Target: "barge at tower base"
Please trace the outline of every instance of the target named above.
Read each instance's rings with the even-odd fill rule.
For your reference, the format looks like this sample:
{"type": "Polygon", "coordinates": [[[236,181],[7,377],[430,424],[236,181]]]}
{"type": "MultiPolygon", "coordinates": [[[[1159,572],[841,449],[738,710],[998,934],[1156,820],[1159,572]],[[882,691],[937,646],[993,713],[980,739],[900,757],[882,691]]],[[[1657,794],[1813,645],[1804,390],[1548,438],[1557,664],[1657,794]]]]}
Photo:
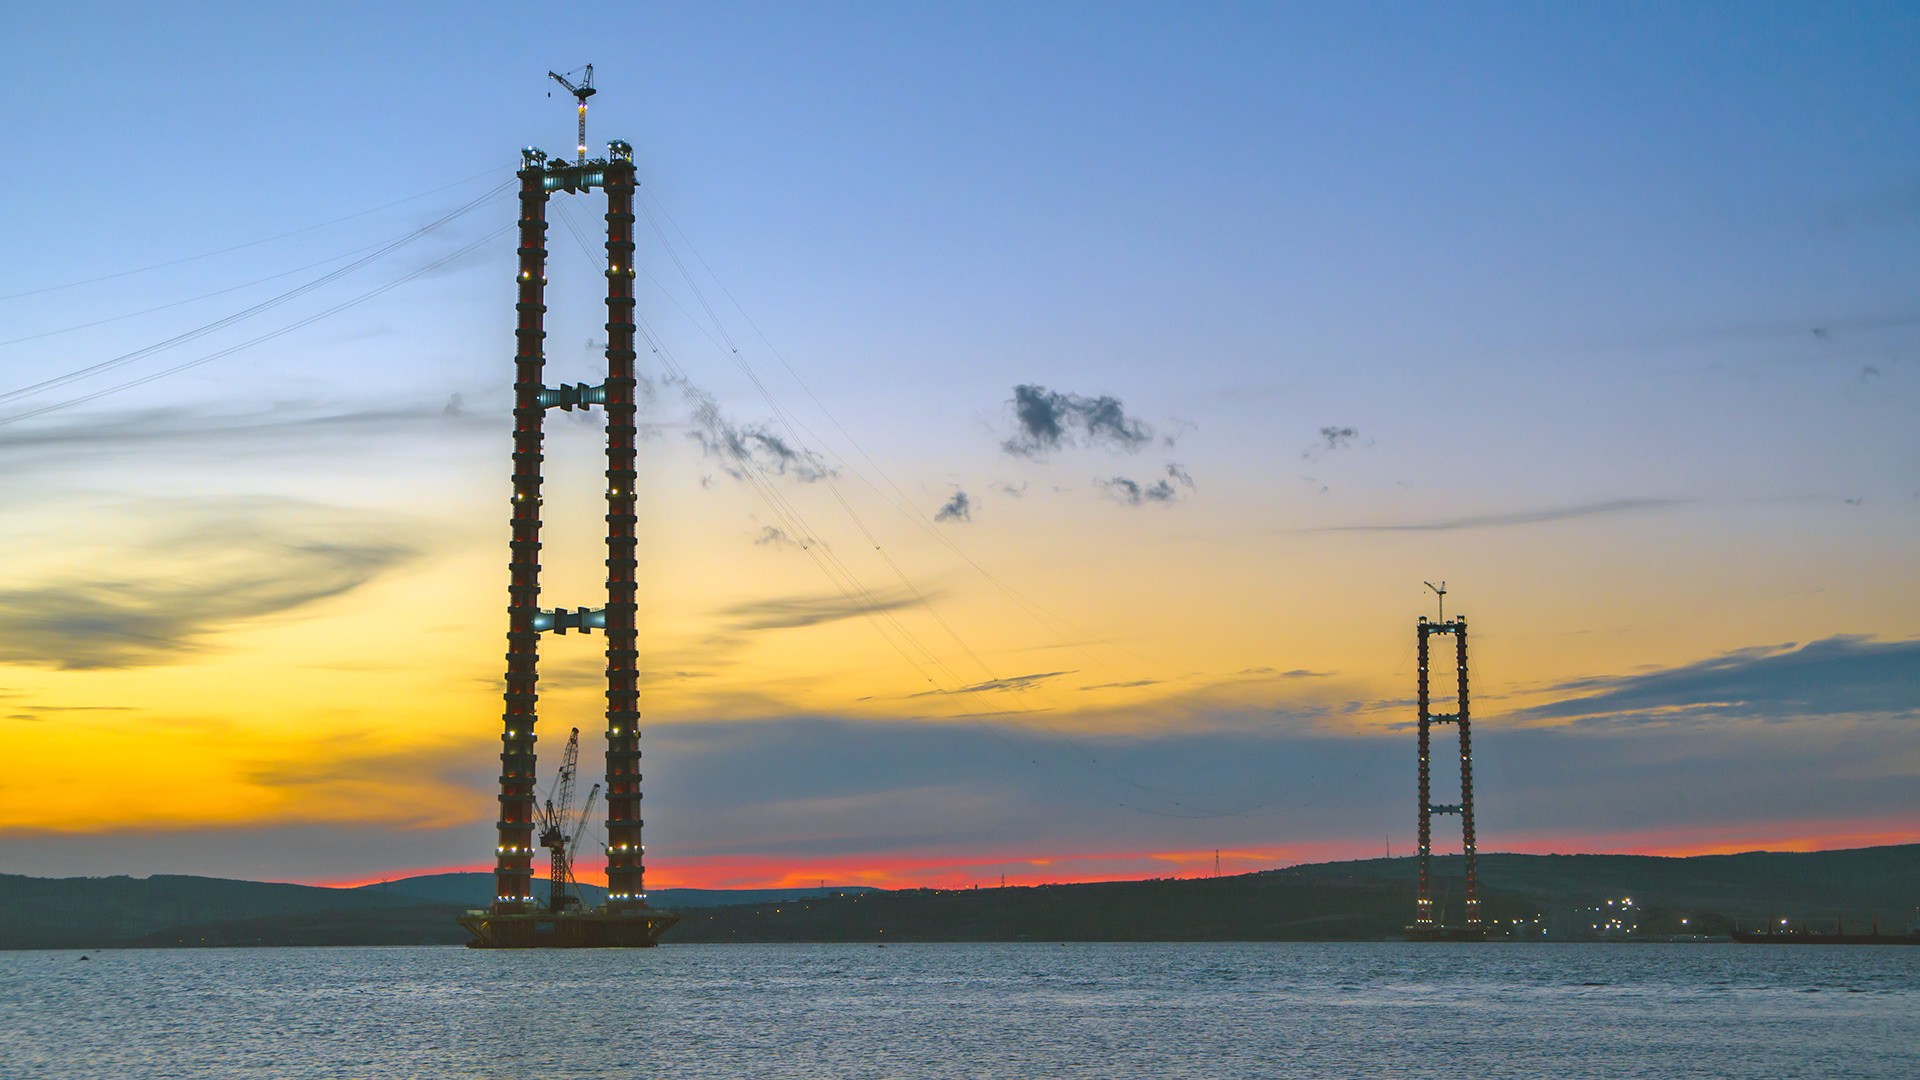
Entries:
{"type": "Polygon", "coordinates": [[[539,911],[503,913],[477,909],[458,917],[458,922],[475,936],[469,948],[575,948],[652,947],[678,919],[678,915],[656,909],[539,911]]]}

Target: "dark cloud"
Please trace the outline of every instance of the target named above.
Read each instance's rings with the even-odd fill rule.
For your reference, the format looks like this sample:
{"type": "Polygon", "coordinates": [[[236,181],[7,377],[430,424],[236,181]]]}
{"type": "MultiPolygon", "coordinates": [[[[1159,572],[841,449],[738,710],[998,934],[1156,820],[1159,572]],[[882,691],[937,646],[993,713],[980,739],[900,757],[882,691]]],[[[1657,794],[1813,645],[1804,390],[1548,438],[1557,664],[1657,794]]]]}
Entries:
{"type": "Polygon", "coordinates": [[[1013,498],[1024,498],[1029,486],[1027,482],[1022,482],[1017,486],[1011,483],[1004,482],[994,486],[996,491],[1013,498]]]}
{"type": "Polygon", "coordinates": [[[1016,385],[1011,403],[1016,424],[1016,433],[1001,443],[1003,451],[1016,456],[1038,458],[1073,442],[1076,433],[1090,445],[1103,445],[1127,451],[1137,450],[1153,438],[1153,429],[1143,421],[1126,415],[1121,401],[1109,396],[1090,397],[1054,392],[1035,384],[1016,385]]]}
{"type": "MultiPolygon", "coordinates": [[[[879,722],[768,713],[756,719],[654,723],[646,732],[649,856],[663,875],[741,854],[757,867],[766,858],[845,853],[882,865],[886,854],[1002,860],[1119,851],[1194,851],[1224,846],[1337,857],[1412,844],[1413,736],[1260,726],[1220,717],[1148,732],[1083,733],[1071,738],[1011,720],[879,722]]],[[[1913,730],[1910,723],[1853,724],[1840,739],[1824,725],[1779,724],[1738,731],[1706,725],[1667,729],[1655,740],[1641,731],[1558,727],[1522,730],[1482,721],[1474,739],[1481,850],[1614,850],[1663,838],[1696,845],[1825,835],[1830,822],[1911,822],[1920,811],[1920,789],[1911,776],[1913,730]]],[[[39,875],[197,873],[261,880],[364,879],[382,870],[456,864],[493,845],[491,778],[499,745],[478,732],[449,774],[461,787],[418,791],[419,806],[438,804],[468,818],[457,827],[370,828],[358,823],[96,833],[0,830],[0,869],[39,875]]],[[[417,762],[378,771],[409,790],[445,763],[417,762]]],[[[306,788],[341,804],[354,788],[306,788]]],[[[351,762],[331,772],[348,784],[359,772],[351,762]]]]}
{"type": "Polygon", "coordinates": [[[1358,435],[1357,429],[1349,426],[1324,426],[1319,431],[1320,440],[1301,453],[1302,458],[1311,461],[1317,461],[1325,455],[1350,447],[1358,435]]]}
{"type": "Polygon", "coordinates": [[[934,594],[923,593],[918,595],[905,591],[871,590],[861,595],[819,595],[783,597],[745,602],[722,609],[721,614],[737,632],[797,628],[898,610],[919,605],[934,594]]]}
{"type": "Polygon", "coordinates": [[[764,546],[804,548],[804,545],[794,539],[781,528],[773,526],[764,526],[753,541],[756,546],[764,546]]]}
{"type": "MultiPolygon", "coordinates": [[[[200,649],[206,636],[252,620],[290,613],[319,601],[349,593],[415,557],[419,549],[399,538],[398,528],[331,508],[279,500],[235,500],[224,505],[186,504],[173,513],[170,530],[148,539],[140,563],[154,568],[137,578],[110,570],[0,590],[0,661],[65,669],[129,668],[169,662],[200,649]]],[[[97,560],[103,569],[120,565],[126,552],[114,552],[97,560]]]]}
{"type": "Polygon", "coordinates": [[[1105,496],[1124,505],[1137,506],[1149,503],[1169,504],[1181,500],[1183,491],[1193,491],[1196,486],[1191,476],[1179,464],[1168,464],[1164,477],[1146,485],[1126,477],[1117,476],[1095,482],[1105,496]]]}
{"type": "Polygon", "coordinates": [[[934,517],[935,522],[955,521],[960,522],[970,522],[972,506],[970,498],[965,491],[956,489],[953,495],[937,512],[934,517]]]}
{"type": "Polygon", "coordinates": [[[1567,698],[1510,714],[1517,719],[1568,719],[1640,723],[1666,720],[1715,718],[1777,720],[1856,714],[1910,714],[1920,710],[1920,640],[1880,642],[1859,636],[1838,636],[1795,647],[1791,645],[1745,649],[1699,663],[1642,674],[1577,680],[1553,688],[1567,698]]]}
{"type": "Polygon", "coordinates": [[[1142,489],[1140,483],[1124,477],[1113,477],[1113,478],[1096,482],[1107,496],[1115,501],[1128,505],[1139,506],[1142,502],[1142,489]]]}
{"type": "Polygon", "coordinates": [[[1330,526],[1306,530],[1314,532],[1388,532],[1447,531],[1525,525],[1587,517],[1646,511],[1691,504],[1698,500],[1661,498],[1632,498],[1547,509],[1500,514],[1476,515],[1421,522],[1415,522],[1330,526]]]}
{"type": "Polygon", "coordinates": [[[1069,671],[1054,671],[1028,674],[1004,678],[998,678],[950,690],[940,689],[919,692],[909,697],[924,697],[942,695],[969,694],[996,691],[1017,691],[1029,689],[1051,679],[1075,672],[1069,671]]]}

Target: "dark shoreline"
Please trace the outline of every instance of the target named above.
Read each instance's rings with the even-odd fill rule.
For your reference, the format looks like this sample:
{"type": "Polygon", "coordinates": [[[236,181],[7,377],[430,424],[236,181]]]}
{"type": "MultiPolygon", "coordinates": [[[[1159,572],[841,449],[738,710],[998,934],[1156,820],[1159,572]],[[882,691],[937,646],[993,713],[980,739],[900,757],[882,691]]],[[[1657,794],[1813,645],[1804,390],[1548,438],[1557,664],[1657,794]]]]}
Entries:
{"type": "MultiPolygon", "coordinates": [[[[1413,859],[1378,859],[1305,866],[1226,877],[942,890],[800,891],[782,900],[731,903],[767,894],[692,893],[697,903],[668,905],[682,917],[663,943],[1380,941],[1400,939],[1413,906],[1413,859]]],[[[1482,855],[1483,912],[1496,940],[1654,942],[1727,937],[1736,926],[1753,928],[1787,917],[1813,928],[1866,927],[1876,918],[1889,935],[1904,931],[1920,900],[1920,843],[1846,851],[1689,857],[1482,855]]],[[[53,879],[0,875],[0,949],[90,949],[173,947],[456,945],[467,939],[453,918],[479,903],[453,900],[491,884],[486,874],[400,880],[355,890],[177,876],[53,879]]],[[[1435,878],[1448,883],[1457,872],[1457,858],[1439,858],[1435,878]]],[[[1442,917],[1458,920],[1458,896],[1442,893],[1442,917]]]]}

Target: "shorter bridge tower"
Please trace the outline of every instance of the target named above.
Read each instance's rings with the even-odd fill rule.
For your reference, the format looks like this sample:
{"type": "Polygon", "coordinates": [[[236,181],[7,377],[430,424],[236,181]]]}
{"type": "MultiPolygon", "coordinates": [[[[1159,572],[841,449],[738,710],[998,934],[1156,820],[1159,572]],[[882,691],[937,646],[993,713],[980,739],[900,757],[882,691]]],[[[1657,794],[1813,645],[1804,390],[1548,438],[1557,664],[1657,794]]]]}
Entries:
{"type": "Polygon", "coordinates": [[[1417,694],[1418,748],[1418,870],[1415,918],[1407,933],[1413,939],[1484,940],[1486,936],[1477,891],[1476,845],[1472,772],[1467,623],[1463,615],[1431,622],[1423,615],[1417,622],[1418,677],[1417,694]],[[1439,917],[1433,895],[1432,854],[1432,816],[1457,815],[1461,821],[1464,879],[1463,923],[1450,927],[1439,917]],[[1432,727],[1453,724],[1458,733],[1460,776],[1460,801],[1456,804],[1432,803],[1431,778],[1432,727]],[[1433,637],[1451,635],[1455,643],[1457,695],[1452,712],[1433,712],[1430,694],[1430,644],[1433,637]]]}

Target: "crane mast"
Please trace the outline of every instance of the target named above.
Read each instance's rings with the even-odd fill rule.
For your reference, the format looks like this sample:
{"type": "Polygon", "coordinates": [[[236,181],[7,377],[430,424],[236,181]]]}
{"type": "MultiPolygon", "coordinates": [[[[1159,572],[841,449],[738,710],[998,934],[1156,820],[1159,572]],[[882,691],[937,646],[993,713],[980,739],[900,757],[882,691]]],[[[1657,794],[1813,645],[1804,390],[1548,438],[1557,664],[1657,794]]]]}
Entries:
{"type": "MultiPolygon", "coordinates": [[[[548,905],[551,911],[559,912],[580,901],[568,890],[573,850],[577,845],[580,830],[572,826],[573,798],[577,776],[579,732],[577,726],[572,731],[562,756],[562,762],[555,776],[553,789],[539,814],[540,844],[549,850],[550,864],[548,905]]],[[[597,795],[600,786],[595,783],[592,794],[597,795]]],[[[582,813],[582,826],[586,815],[582,813]]]]}
{"type": "Polygon", "coordinates": [[[570,78],[575,72],[565,74],[549,71],[548,75],[576,97],[578,108],[577,164],[585,164],[587,151],[586,130],[587,98],[596,93],[593,83],[593,66],[589,64],[584,67],[584,74],[577,83],[570,78]]]}

